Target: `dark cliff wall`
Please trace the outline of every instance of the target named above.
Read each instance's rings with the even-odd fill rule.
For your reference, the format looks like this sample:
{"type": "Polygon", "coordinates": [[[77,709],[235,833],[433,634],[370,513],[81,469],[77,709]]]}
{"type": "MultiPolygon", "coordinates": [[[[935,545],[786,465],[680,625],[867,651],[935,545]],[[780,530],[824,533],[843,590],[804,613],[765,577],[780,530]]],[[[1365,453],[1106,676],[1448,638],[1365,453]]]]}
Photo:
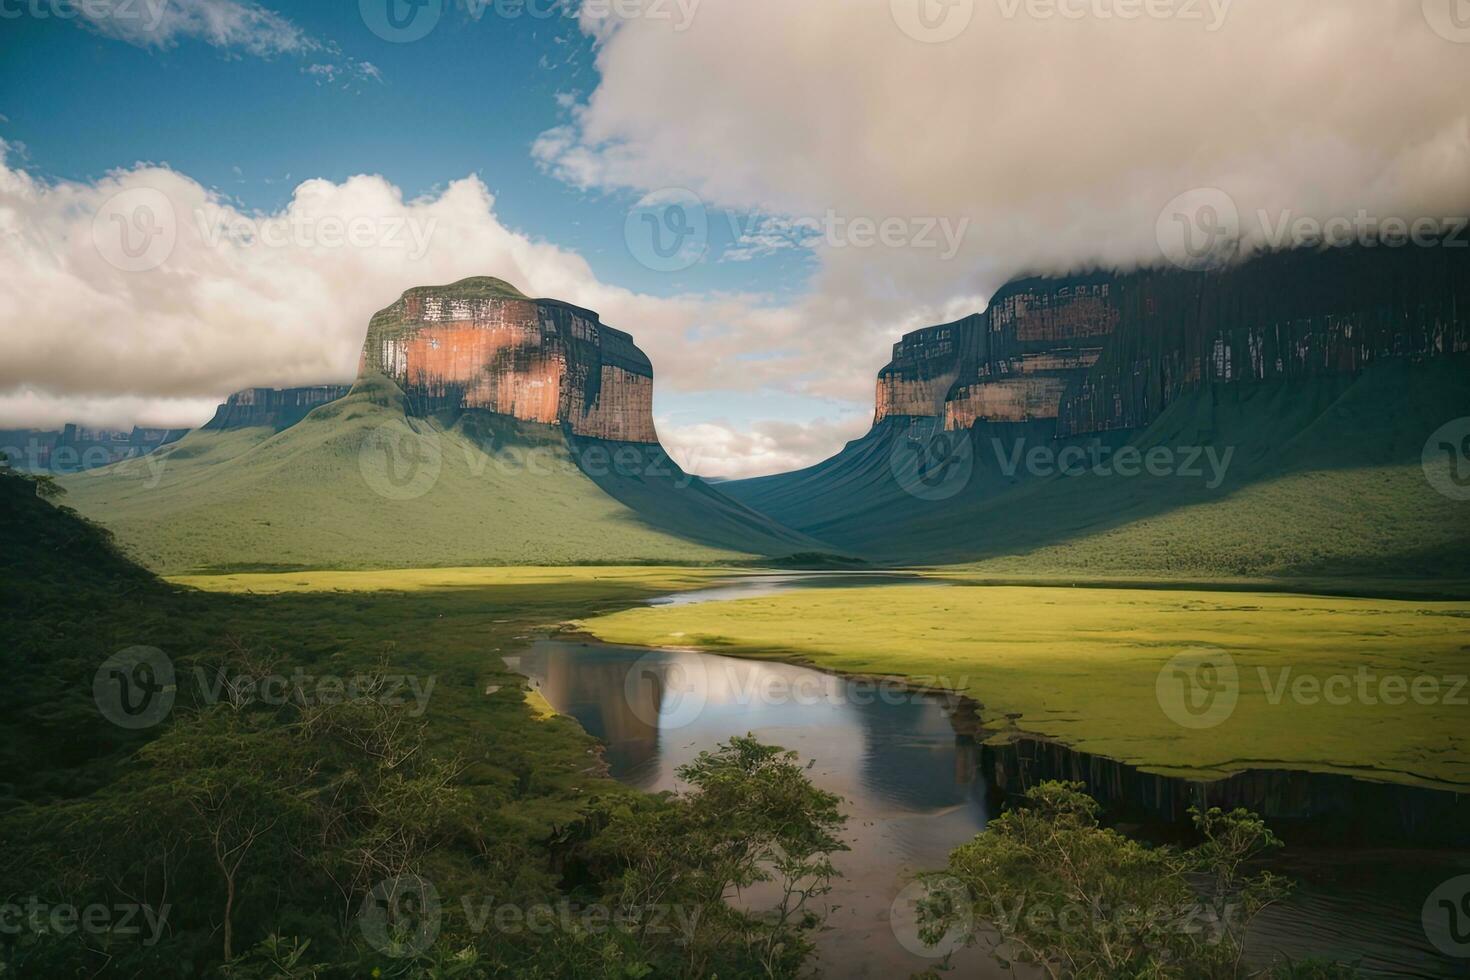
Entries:
{"type": "Polygon", "coordinates": [[[983,315],[976,314],[956,322],[929,328],[905,335],[893,348],[893,360],[878,375],[874,425],[894,416],[921,417],[939,417],[943,415],[945,397],[959,377],[963,365],[974,359],[973,347],[984,338],[983,315]]]}
{"type": "Polygon", "coordinates": [[[534,423],[567,425],[574,435],[611,441],[656,443],[652,414],[652,365],[629,334],[602,324],[597,314],[556,300],[532,300],[501,280],[482,277],[440,287],[422,287],[411,290],[371,320],[360,369],[385,374],[403,389],[414,411],[421,413],[480,409],[534,423]]]}
{"type": "Polygon", "coordinates": [[[1425,358],[1470,351],[1470,248],[1375,248],[1361,247],[1272,253],[1219,272],[1151,270],[1015,280],[996,293],[985,313],[910,334],[894,347],[894,360],[879,373],[875,422],[894,415],[943,416],[946,429],[963,429],[982,423],[1051,422],[1059,438],[1147,426],[1183,395],[1203,384],[1297,379],[1354,374],[1384,358],[1425,358]]]}
{"type": "Polygon", "coordinates": [[[1119,314],[1119,328],[1092,369],[1067,393],[1060,410],[1059,433],[1064,435],[1145,426],[1183,393],[1203,383],[1301,379],[1329,375],[1352,375],[1378,360],[1397,357],[1426,358],[1470,350],[1470,250],[1450,248],[1360,248],[1273,253],[1221,272],[1144,271],[1117,277],[1110,298],[1119,314]]]}
{"type": "Polygon", "coordinates": [[[201,428],[207,430],[225,430],[266,427],[282,430],[295,424],[316,408],[345,396],[351,389],[346,385],[325,385],[285,389],[257,388],[246,389],[231,395],[217,410],[213,418],[201,428]]]}

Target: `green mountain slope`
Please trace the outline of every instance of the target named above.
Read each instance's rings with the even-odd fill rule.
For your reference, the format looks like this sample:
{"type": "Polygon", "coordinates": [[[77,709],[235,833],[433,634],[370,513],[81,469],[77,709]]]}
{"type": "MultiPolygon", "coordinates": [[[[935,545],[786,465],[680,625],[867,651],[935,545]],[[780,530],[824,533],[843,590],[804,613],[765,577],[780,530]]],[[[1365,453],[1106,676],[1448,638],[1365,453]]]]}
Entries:
{"type": "Polygon", "coordinates": [[[1026,475],[1025,464],[1011,477],[1002,465],[1025,437],[1024,450],[1064,448],[1048,439],[978,426],[971,432],[969,475],[932,479],[932,491],[887,462],[898,449],[898,433],[881,427],[820,467],[794,474],[726,485],[721,489],[787,524],[874,559],[911,563],[970,564],[998,574],[1178,577],[1299,577],[1470,580],[1470,511],[1430,487],[1420,462],[1426,439],[1442,424],[1470,415],[1470,364],[1458,357],[1423,363],[1384,361],[1358,376],[1202,387],[1174,403],[1147,430],[1114,436],[1145,459],[1151,450],[1165,450],[1179,470],[1194,447],[1209,447],[1230,464],[1216,487],[1208,457],[1195,460],[1201,476],[1099,473],[1088,467],[1075,475],[1026,475]]]}
{"type": "Polygon", "coordinates": [[[361,381],[346,398],[321,407],[291,428],[196,432],[154,456],[66,479],[69,503],[113,530],[124,547],[151,568],[166,572],[252,568],[363,568],[514,564],[709,562],[812,550],[812,543],[677,472],[643,481],[638,511],[618,502],[581,471],[561,430],[472,411],[452,420],[409,418],[399,389],[380,378],[361,381]]]}

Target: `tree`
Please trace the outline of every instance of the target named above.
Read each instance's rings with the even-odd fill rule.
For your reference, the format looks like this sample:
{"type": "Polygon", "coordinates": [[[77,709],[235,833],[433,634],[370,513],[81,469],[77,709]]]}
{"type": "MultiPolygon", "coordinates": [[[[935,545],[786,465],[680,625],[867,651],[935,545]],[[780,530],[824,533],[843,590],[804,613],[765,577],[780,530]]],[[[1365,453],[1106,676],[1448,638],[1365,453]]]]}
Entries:
{"type": "Polygon", "coordinates": [[[759,743],[753,736],[737,737],[679,770],[679,777],[692,786],[691,792],[619,810],[592,848],[617,869],[611,904],[622,909],[681,908],[689,933],[671,944],[666,934],[653,935],[642,920],[635,939],[647,951],[681,959],[678,974],[690,976],[758,974],[769,976],[795,976],[812,947],[808,936],[822,921],[810,901],[827,892],[836,873],[830,855],[846,848],[838,836],[845,823],[838,796],[813,788],[793,753],[759,743]],[[737,904],[742,895],[759,884],[767,884],[775,899],[769,906],[750,911],[737,904]]]}
{"type": "Polygon", "coordinates": [[[1050,782],[1027,791],[1021,804],[990,823],[986,831],[952,853],[946,873],[925,876],[931,892],[918,906],[922,938],[932,946],[960,934],[967,943],[985,943],[998,961],[1036,966],[1048,977],[1105,980],[1120,978],[1232,978],[1255,975],[1244,964],[1244,935],[1252,918],[1288,892],[1285,881],[1267,872],[1248,874],[1248,863],[1282,844],[1258,817],[1244,810],[1189,811],[1203,842],[1188,851],[1146,846],[1098,824],[1099,805],[1084,793],[1083,784],[1050,782]]]}

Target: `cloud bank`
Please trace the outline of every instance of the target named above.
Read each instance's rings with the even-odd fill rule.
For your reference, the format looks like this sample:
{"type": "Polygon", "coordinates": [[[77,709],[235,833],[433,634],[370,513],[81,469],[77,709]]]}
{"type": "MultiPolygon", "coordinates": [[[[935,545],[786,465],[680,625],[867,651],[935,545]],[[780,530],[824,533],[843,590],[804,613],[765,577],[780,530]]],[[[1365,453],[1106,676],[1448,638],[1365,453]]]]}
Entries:
{"type": "Polygon", "coordinates": [[[819,242],[819,294],[868,298],[887,314],[895,297],[918,304],[991,291],[1016,273],[1157,264],[1163,256],[1155,225],[1171,200],[1196,188],[1221,188],[1240,211],[1243,237],[1259,245],[1263,211],[1273,226],[1283,216],[1443,217],[1467,213],[1470,191],[1470,27],[1451,19],[1453,0],[989,0],[750,0],[702,4],[685,31],[651,16],[583,17],[584,31],[597,38],[600,83],[565,125],[544,134],[535,151],[549,172],[584,188],[690,188],[712,205],[787,216],[970,221],[963,246],[951,260],[918,250],[819,242]]]}

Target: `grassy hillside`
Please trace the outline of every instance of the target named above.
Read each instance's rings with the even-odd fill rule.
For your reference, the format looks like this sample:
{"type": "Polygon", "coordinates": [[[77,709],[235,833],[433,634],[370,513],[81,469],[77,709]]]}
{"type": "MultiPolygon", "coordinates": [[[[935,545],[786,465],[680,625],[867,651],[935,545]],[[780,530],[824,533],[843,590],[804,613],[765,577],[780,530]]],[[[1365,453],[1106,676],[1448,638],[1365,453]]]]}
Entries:
{"type": "MultiPolygon", "coordinates": [[[[1146,431],[1116,436],[1145,458],[1152,449],[1166,450],[1182,470],[1190,447],[1214,447],[1218,461],[1231,454],[1221,482],[1214,487],[1208,457],[1196,461],[1202,476],[1081,474],[1006,477],[998,463],[993,431],[978,426],[972,437],[973,473],[946,499],[926,500],[905,491],[886,462],[896,436],[881,430],[849,446],[839,458],[803,473],[728,485],[726,491],[788,524],[870,557],[908,563],[966,564],[987,573],[1216,579],[1235,577],[1470,580],[1470,517],[1463,503],[1439,495],[1426,481],[1420,457],[1428,435],[1452,419],[1470,415],[1470,375],[1464,358],[1417,364],[1385,361],[1357,378],[1335,377],[1294,384],[1219,385],[1200,389],[1172,405],[1146,431]]],[[[1025,449],[1061,447],[1029,434],[1025,449]]],[[[1002,455],[1015,449],[1014,433],[1001,435],[1002,455]]]]}
{"type": "Polygon", "coordinates": [[[407,418],[397,387],[379,380],[360,383],[348,397],[319,408],[298,424],[278,433],[265,429],[194,433],[153,456],[66,479],[69,503],[113,530],[126,550],[153,569],[168,572],[241,569],[426,567],[513,564],[708,562],[811,550],[809,542],[714,495],[701,484],[666,481],[645,497],[638,512],[614,500],[579,470],[559,430],[473,412],[452,422],[407,418]],[[659,527],[660,513],[680,514],[674,534],[659,527]],[[691,526],[704,527],[698,543],[679,536],[691,526]]]}

